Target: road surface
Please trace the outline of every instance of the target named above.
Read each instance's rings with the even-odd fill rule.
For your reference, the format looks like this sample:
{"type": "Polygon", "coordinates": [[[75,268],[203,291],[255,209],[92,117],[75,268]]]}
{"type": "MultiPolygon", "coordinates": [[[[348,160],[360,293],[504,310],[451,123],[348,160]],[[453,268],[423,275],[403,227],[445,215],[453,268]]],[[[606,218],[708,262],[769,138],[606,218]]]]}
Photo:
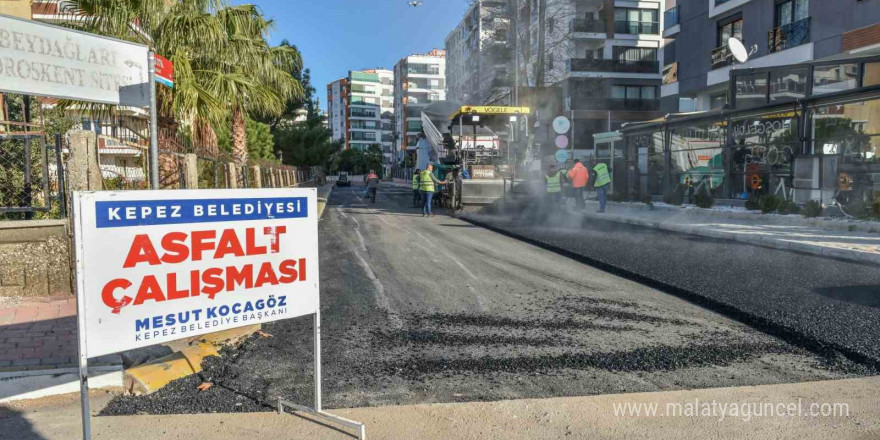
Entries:
{"type": "MultiPolygon", "coordinates": [[[[570,396],[795,382],[852,377],[864,374],[865,369],[842,358],[834,362],[673,296],[501,234],[443,215],[426,219],[412,206],[410,189],[382,185],[377,204],[364,203],[360,186],[334,189],[320,225],[324,404],[330,408],[570,396]]],[[[209,358],[201,375],[183,379],[150,396],[115,398],[103,414],[230,412],[268,410],[278,396],[302,403],[311,403],[311,316],[263,326],[272,338],[254,337],[237,350],[229,350],[221,359],[209,358]],[[203,393],[194,388],[204,380],[216,385],[203,393]]]]}

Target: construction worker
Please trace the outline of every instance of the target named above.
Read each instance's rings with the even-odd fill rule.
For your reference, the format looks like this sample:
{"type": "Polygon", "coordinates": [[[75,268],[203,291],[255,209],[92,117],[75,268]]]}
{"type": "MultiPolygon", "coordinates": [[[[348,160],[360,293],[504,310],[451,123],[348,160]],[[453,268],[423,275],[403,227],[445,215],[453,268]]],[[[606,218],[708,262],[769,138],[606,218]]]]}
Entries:
{"type": "Polygon", "coordinates": [[[366,177],[366,184],[370,197],[371,203],[376,203],[377,191],[380,182],[379,177],[372,169],[366,177]]]}
{"type": "Polygon", "coordinates": [[[420,204],[421,200],[420,187],[420,175],[421,171],[420,169],[416,169],[413,174],[412,179],[413,201],[413,207],[417,207],[421,206],[420,204]]]}
{"type": "Polygon", "coordinates": [[[546,192],[550,200],[556,204],[560,204],[562,201],[562,192],[563,170],[557,170],[555,166],[551,164],[548,168],[545,178],[546,182],[546,192]]]}
{"type": "Polygon", "coordinates": [[[596,191],[600,207],[598,213],[605,213],[606,202],[607,198],[607,190],[609,187],[611,182],[611,178],[608,166],[602,162],[596,163],[595,158],[592,164],[592,168],[595,173],[595,179],[594,188],[596,191]]]}
{"type": "Polygon", "coordinates": [[[420,189],[422,193],[423,209],[423,217],[434,216],[432,209],[432,202],[437,185],[443,185],[447,183],[447,181],[440,181],[433,175],[433,165],[429,163],[426,167],[426,169],[420,173],[420,189]]]}
{"type": "Polygon", "coordinates": [[[581,163],[579,159],[575,159],[574,164],[568,172],[568,176],[572,183],[573,191],[573,195],[575,199],[576,208],[583,211],[586,207],[584,199],[584,194],[585,188],[589,179],[589,173],[585,166],[581,163]]]}

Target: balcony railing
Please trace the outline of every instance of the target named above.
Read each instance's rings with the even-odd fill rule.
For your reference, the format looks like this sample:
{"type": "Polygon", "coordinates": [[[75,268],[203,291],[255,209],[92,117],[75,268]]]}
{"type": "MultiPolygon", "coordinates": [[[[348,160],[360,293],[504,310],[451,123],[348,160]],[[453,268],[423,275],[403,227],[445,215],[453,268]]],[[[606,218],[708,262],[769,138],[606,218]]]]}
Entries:
{"type": "Polygon", "coordinates": [[[733,57],[727,45],[723,45],[723,46],[713,49],[711,56],[712,65],[712,69],[718,69],[733,64],[733,57]]]}
{"type": "Polygon", "coordinates": [[[352,132],[351,135],[350,140],[355,141],[376,141],[376,139],[375,135],[371,136],[366,136],[367,133],[359,132],[352,132]]]}
{"type": "Polygon", "coordinates": [[[660,108],[660,99],[630,99],[608,98],[573,97],[571,101],[571,110],[604,110],[627,111],[658,111],[660,108]]]}
{"type": "Polygon", "coordinates": [[[660,74],[660,67],[658,61],[633,61],[613,59],[568,59],[568,72],[608,72],[631,73],[653,73],[660,74]]]}
{"type": "Polygon", "coordinates": [[[679,6],[676,6],[664,12],[664,25],[666,29],[675,26],[679,24],[679,6]]]}
{"type": "Polygon", "coordinates": [[[351,117],[372,118],[378,117],[377,116],[377,114],[373,112],[360,112],[352,110],[350,114],[351,117]]]}
{"type": "Polygon", "coordinates": [[[640,34],[659,35],[659,23],[655,22],[624,21],[615,21],[615,33],[620,34],[640,34]]]}
{"type": "Polygon", "coordinates": [[[589,33],[607,33],[606,23],[604,21],[592,19],[591,20],[581,19],[573,19],[570,23],[570,32],[589,33]]]}
{"type": "Polygon", "coordinates": [[[776,28],[768,32],[768,47],[770,53],[778,52],[807,43],[810,39],[810,17],[776,28]]]}
{"type": "Polygon", "coordinates": [[[408,68],[406,73],[413,74],[434,75],[438,75],[441,73],[440,72],[439,68],[428,69],[414,68],[408,68]]]}

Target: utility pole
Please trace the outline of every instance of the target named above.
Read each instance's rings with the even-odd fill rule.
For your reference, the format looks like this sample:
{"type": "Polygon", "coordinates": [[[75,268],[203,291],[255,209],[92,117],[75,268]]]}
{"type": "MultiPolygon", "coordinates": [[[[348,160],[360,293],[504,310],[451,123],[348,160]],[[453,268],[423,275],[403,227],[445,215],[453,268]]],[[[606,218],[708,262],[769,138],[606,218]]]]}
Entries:
{"type": "Polygon", "coordinates": [[[519,84],[519,23],[518,18],[519,4],[519,0],[510,0],[511,9],[510,13],[512,18],[511,22],[514,58],[513,75],[513,83],[512,94],[514,106],[519,107],[519,92],[518,88],[519,84]]]}

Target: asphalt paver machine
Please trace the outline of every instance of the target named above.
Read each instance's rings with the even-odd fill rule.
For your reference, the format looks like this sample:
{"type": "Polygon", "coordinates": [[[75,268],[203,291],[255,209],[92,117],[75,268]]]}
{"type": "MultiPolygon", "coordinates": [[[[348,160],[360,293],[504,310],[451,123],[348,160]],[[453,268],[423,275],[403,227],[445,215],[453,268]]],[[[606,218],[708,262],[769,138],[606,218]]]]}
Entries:
{"type": "Polygon", "coordinates": [[[445,106],[429,107],[423,112],[422,119],[426,139],[438,152],[437,165],[438,179],[453,177],[444,196],[444,205],[458,209],[473,205],[488,205],[503,197],[515,179],[517,139],[528,139],[528,118],[531,110],[527,107],[487,106],[451,106],[447,102],[445,106]],[[444,117],[442,110],[447,112],[444,117]]]}

